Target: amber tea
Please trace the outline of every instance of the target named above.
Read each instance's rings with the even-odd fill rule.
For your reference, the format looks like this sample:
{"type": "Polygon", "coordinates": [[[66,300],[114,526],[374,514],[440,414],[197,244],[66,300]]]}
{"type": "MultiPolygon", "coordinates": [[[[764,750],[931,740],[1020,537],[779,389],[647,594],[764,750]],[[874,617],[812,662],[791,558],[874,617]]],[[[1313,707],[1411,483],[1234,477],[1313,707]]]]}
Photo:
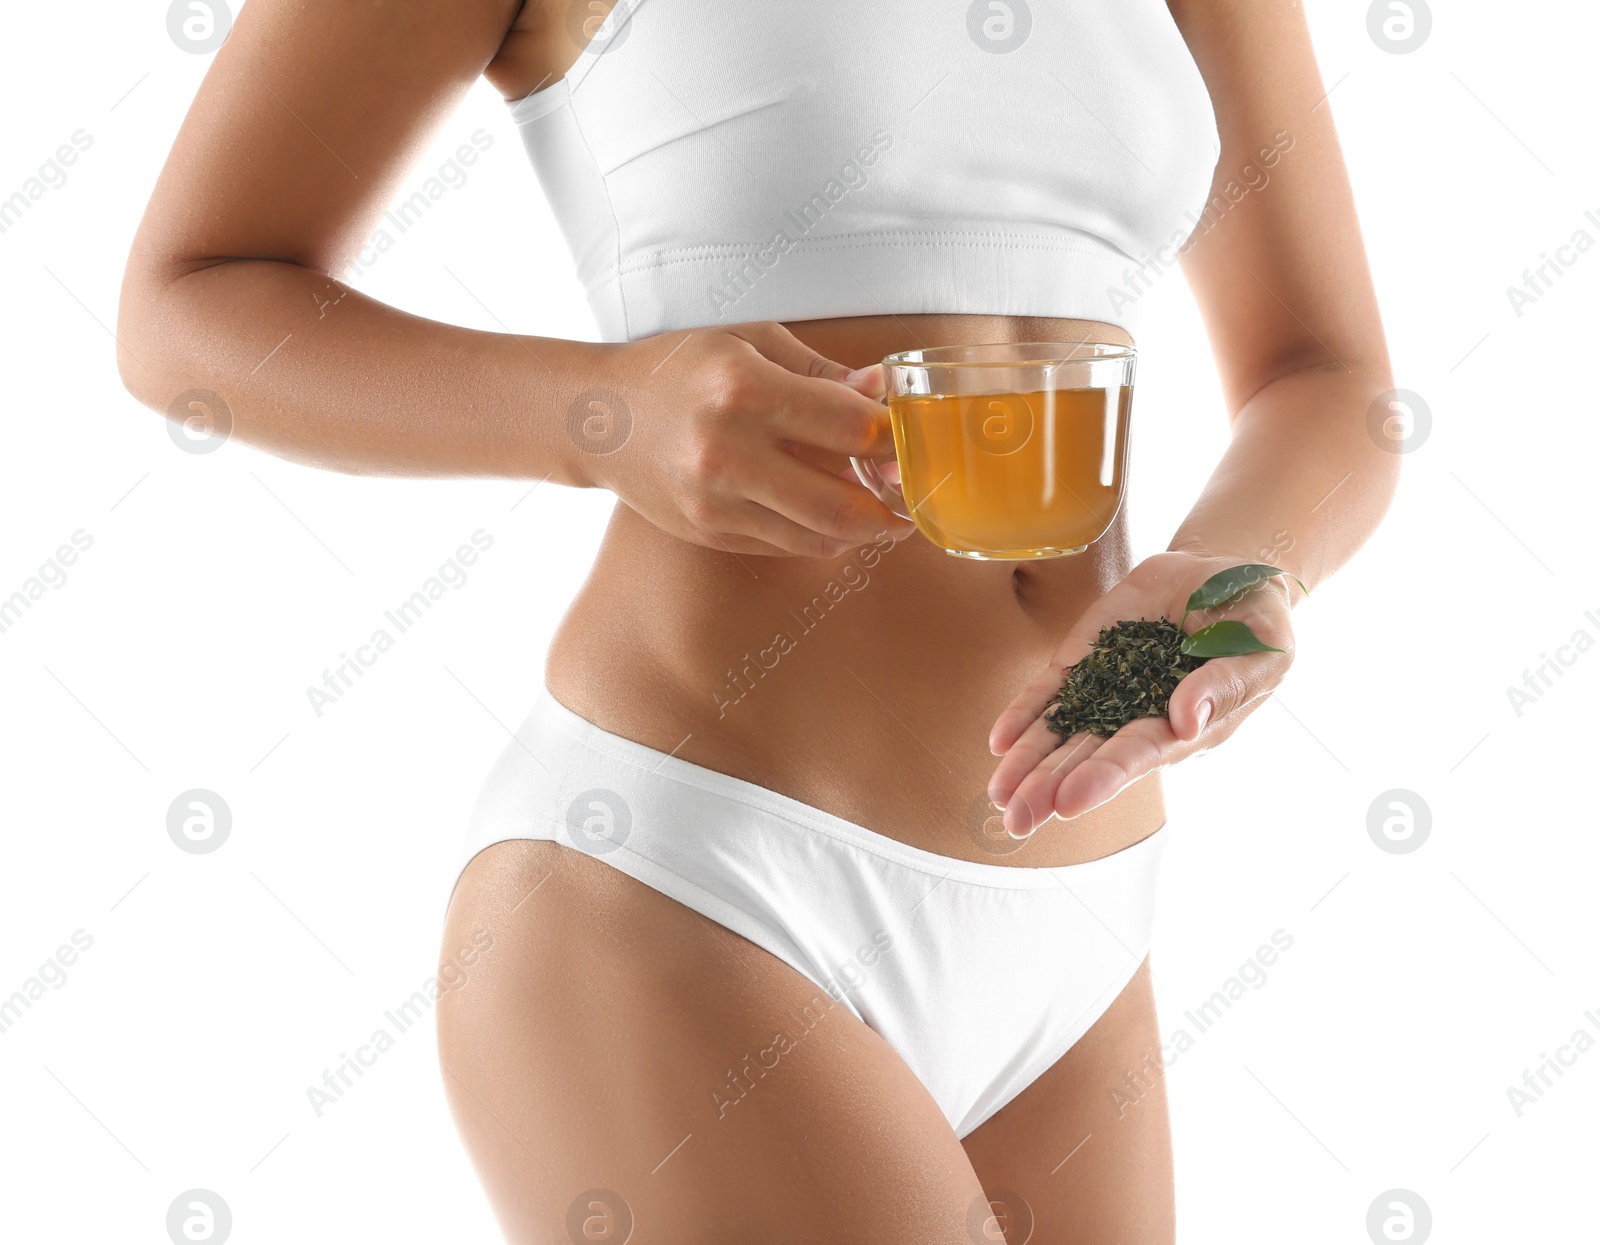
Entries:
{"type": "Polygon", "coordinates": [[[1007,343],[912,350],[886,357],[886,393],[898,464],[899,488],[889,485],[871,460],[852,459],[861,480],[894,511],[913,520],[922,535],[955,556],[1002,560],[1045,558],[1081,552],[1109,530],[1124,496],[1135,355],[1132,346],[1083,343],[1007,343]]]}
{"type": "Polygon", "coordinates": [[[1039,390],[1032,393],[910,397],[889,402],[901,487],[910,515],[925,536],[947,549],[1001,559],[1080,551],[1109,529],[1124,492],[1124,435],[1132,390],[1117,386],[1108,388],[1039,390]]]}

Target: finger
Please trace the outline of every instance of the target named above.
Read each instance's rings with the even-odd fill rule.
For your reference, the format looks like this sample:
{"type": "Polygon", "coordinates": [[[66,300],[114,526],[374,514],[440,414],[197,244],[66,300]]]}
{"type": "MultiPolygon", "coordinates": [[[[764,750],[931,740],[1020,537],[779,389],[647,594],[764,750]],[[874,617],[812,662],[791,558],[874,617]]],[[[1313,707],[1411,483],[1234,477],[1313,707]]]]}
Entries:
{"type": "Polygon", "coordinates": [[[1072,666],[1089,654],[1100,630],[1102,613],[1097,604],[1092,614],[1086,613],[1075,622],[1045,668],[1029,681],[997,719],[990,732],[989,745],[993,755],[1006,755],[1041,716],[1045,709],[1062,688],[1072,666]]]}
{"type": "Polygon", "coordinates": [[[1212,659],[1180,680],[1170,700],[1167,715],[1176,737],[1189,742],[1198,740],[1207,727],[1269,692],[1281,677],[1282,664],[1271,660],[1275,654],[1252,654],[1244,656],[1212,659]]]}
{"type": "Polygon", "coordinates": [[[686,541],[711,549],[738,555],[792,556],[790,550],[752,535],[736,531],[717,531],[690,517],[680,513],[682,525],[671,533],[686,541]]]}
{"type": "Polygon", "coordinates": [[[1108,802],[1133,783],[1165,765],[1175,762],[1195,749],[1175,735],[1165,717],[1148,717],[1129,724],[1115,732],[1091,757],[1057,779],[1051,794],[1051,804],[1056,815],[1064,820],[1072,819],[1108,802]]]}
{"type": "Polygon", "coordinates": [[[1287,618],[1269,611],[1252,611],[1239,616],[1264,643],[1286,650],[1280,653],[1264,652],[1211,659],[1178,681],[1167,711],[1176,737],[1188,741],[1196,741],[1210,723],[1216,722],[1270,693],[1282,680],[1292,661],[1293,641],[1287,618]]]}
{"type": "MultiPolygon", "coordinates": [[[[1054,661],[1034,677],[1000,714],[991,728],[988,742],[991,753],[1011,760],[1011,754],[1017,750],[1019,742],[1035,723],[1043,727],[1040,717],[1050,701],[1061,688],[1066,676],[1061,666],[1054,661]]],[[[1059,742],[1061,736],[1051,733],[1051,737],[1059,742]]],[[[1034,764],[1040,758],[1032,757],[1034,764]]]]}
{"type": "Polygon", "coordinates": [[[1050,728],[1042,718],[1035,716],[1003,756],[988,784],[987,793],[992,801],[1003,806],[1008,805],[1023,782],[1046,758],[1055,754],[1064,746],[1077,745],[1095,737],[1082,733],[1066,738],[1050,728]]]}
{"type": "Polygon", "coordinates": [[[1124,611],[1121,598],[1130,595],[1119,586],[1095,601],[1070,627],[1047,666],[1023,688],[997,719],[990,732],[989,745],[993,755],[1004,755],[1040,716],[1049,703],[1061,689],[1071,667],[1090,654],[1102,627],[1128,614],[1124,611]]]}
{"type": "Polygon", "coordinates": [[[1174,735],[1166,718],[1148,717],[1126,725],[1109,738],[1096,738],[1094,746],[1064,750],[1045,759],[1024,779],[1006,808],[1004,823],[1011,834],[1025,837],[1053,814],[1067,821],[1107,802],[1133,782],[1192,750],[1174,735]]]}
{"type": "Polygon", "coordinates": [[[748,342],[762,355],[794,375],[838,382],[848,381],[852,369],[821,354],[807,345],[781,324],[774,321],[758,321],[729,326],[730,333],[748,342]]]}
{"type": "Polygon", "coordinates": [[[844,365],[818,353],[776,322],[760,321],[731,326],[727,332],[747,343],[760,359],[773,365],[763,378],[772,391],[772,401],[762,403],[765,413],[775,420],[783,437],[840,454],[877,458],[894,452],[886,410],[880,401],[883,380],[866,385],[872,397],[860,391],[863,377],[844,365]]]}
{"type": "Polygon", "coordinates": [[[788,550],[754,538],[733,533],[721,534],[702,528],[690,528],[679,534],[685,541],[716,551],[739,556],[794,557],[788,550]]]}
{"type": "Polygon", "coordinates": [[[1090,761],[1106,742],[1105,738],[1079,733],[1045,755],[1017,783],[1014,791],[1003,803],[1002,825],[1013,838],[1026,838],[1053,815],[1055,795],[1064,777],[1077,767],[1090,761]]]}
{"type": "Polygon", "coordinates": [[[888,410],[882,403],[845,384],[790,375],[774,370],[770,377],[770,393],[766,408],[772,427],[780,437],[837,454],[860,457],[886,457],[893,454],[895,447],[888,410]]]}
{"type": "Polygon", "coordinates": [[[753,538],[732,534],[717,534],[701,529],[689,529],[680,535],[687,542],[715,551],[741,557],[793,557],[790,551],[753,538]]]}
{"type": "Polygon", "coordinates": [[[887,531],[901,539],[915,531],[915,524],[894,514],[853,476],[848,481],[781,452],[760,464],[760,468],[745,485],[748,498],[820,536],[849,545],[869,541],[887,531]]]}
{"type": "Polygon", "coordinates": [[[840,556],[855,545],[871,539],[865,536],[859,540],[831,535],[816,530],[754,500],[748,500],[738,504],[731,521],[740,533],[775,546],[787,555],[817,558],[834,558],[840,556]]]}
{"type": "Polygon", "coordinates": [[[846,377],[843,383],[855,390],[875,400],[880,400],[885,396],[887,388],[887,379],[884,367],[880,364],[872,364],[857,370],[846,377]]]}

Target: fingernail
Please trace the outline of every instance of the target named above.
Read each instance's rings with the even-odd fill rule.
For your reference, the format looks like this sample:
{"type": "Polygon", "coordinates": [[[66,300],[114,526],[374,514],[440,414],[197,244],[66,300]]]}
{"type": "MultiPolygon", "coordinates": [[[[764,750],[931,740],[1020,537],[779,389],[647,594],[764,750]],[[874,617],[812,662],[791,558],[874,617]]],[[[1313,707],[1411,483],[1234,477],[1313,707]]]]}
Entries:
{"type": "Polygon", "coordinates": [[[853,384],[873,373],[879,369],[880,364],[871,364],[853,371],[846,378],[847,383],[853,384]]]}
{"type": "MultiPolygon", "coordinates": [[[[1006,832],[1011,839],[1020,841],[1028,839],[1034,832],[1036,827],[1031,825],[1020,831],[1015,831],[1007,827],[1006,832]]],[[[1027,806],[1024,804],[1024,813],[1028,812],[1027,806]]],[[[1028,822],[1032,820],[1030,815],[1028,822]]]]}
{"type": "Polygon", "coordinates": [[[991,801],[992,808],[1002,813],[1005,811],[1005,806],[1003,803],[991,801]]]}
{"type": "Polygon", "coordinates": [[[1211,717],[1213,706],[1211,700],[1207,699],[1200,702],[1197,715],[1198,725],[1196,737],[1204,731],[1211,717]]]}

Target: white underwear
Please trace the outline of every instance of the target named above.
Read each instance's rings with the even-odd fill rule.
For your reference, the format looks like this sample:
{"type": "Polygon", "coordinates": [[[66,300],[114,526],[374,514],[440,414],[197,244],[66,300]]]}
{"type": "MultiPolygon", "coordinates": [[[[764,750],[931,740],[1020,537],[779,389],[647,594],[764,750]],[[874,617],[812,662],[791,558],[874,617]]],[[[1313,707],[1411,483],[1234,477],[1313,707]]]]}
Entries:
{"type": "Polygon", "coordinates": [[[566,708],[541,686],[538,702],[489,775],[470,821],[460,867],[485,847],[507,839],[550,840],[583,851],[739,934],[795,969],[884,1038],[928,1089],[959,1138],[974,1131],[1062,1057],[1107,1009],[1138,969],[1150,945],[1156,879],[1166,828],[1111,856],[1083,864],[1033,868],[964,861],[910,846],[740,778],[718,773],[606,731],[566,708]]]}

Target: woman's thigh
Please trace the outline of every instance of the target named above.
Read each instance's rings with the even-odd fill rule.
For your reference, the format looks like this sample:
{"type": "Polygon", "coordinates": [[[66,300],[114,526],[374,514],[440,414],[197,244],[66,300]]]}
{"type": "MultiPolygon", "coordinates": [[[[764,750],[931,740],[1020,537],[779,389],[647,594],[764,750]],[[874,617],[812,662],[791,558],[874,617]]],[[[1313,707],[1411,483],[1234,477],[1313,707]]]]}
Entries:
{"type": "Polygon", "coordinates": [[[933,1099],[883,1040],[799,973],[738,935],[583,853],[547,842],[516,841],[493,846],[476,856],[457,885],[446,922],[445,953],[474,944],[480,949],[460,984],[441,995],[437,1015],[445,1085],[458,1126],[509,1242],[585,1244],[629,1239],[660,1245],[856,1241],[898,1245],[974,1245],[988,1206],[969,1160],[933,1099]]]}
{"type": "Polygon", "coordinates": [[[1148,959],[1103,1016],[1073,1048],[1019,1096],[962,1141],[1012,1245],[1170,1245],[1175,1236],[1172,1152],[1160,1040],[1148,959]]]}

